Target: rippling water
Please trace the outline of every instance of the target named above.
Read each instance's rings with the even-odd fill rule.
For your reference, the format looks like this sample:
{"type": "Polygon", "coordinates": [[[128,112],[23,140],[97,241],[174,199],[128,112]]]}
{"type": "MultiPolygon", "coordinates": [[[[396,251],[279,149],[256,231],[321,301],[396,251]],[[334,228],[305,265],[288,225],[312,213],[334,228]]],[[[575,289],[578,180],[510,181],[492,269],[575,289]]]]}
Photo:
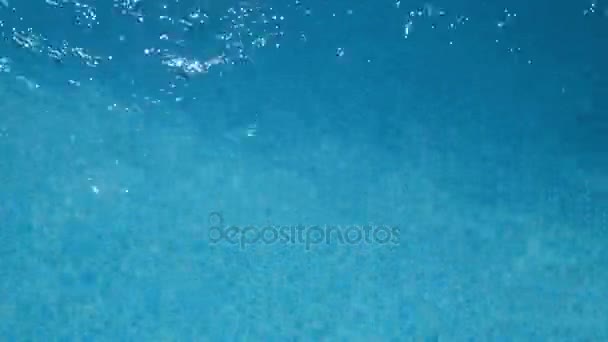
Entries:
{"type": "Polygon", "coordinates": [[[565,2],[284,1],[150,1],[0,0],[0,341],[77,340],[205,341],[209,340],[608,341],[608,152],[607,59],[608,3],[601,0],[565,2]]]}

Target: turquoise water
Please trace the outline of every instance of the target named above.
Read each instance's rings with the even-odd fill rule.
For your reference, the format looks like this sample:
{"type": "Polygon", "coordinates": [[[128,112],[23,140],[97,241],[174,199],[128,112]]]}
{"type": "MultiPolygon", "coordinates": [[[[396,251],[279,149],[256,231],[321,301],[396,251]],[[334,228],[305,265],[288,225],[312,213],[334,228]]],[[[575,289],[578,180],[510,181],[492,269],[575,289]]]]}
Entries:
{"type": "Polygon", "coordinates": [[[219,341],[223,340],[428,341],[608,341],[608,121],[605,41],[608,36],[608,2],[529,2],[289,1],[20,1],[0,1],[0,341],[219,341]]]}

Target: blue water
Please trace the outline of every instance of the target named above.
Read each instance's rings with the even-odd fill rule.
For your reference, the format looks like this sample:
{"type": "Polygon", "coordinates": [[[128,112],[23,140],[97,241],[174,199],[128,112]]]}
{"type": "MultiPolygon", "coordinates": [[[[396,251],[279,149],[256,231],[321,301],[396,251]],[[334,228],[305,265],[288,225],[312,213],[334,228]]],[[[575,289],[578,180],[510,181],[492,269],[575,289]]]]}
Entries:
{"type": "Polygon", "coordinates": [[[0,341],[216,341],[220,340],[429,341],[608,341],[608,88],[607,71],[608,5],[606,1],[519,2],[327,1],[138,1],[0,1],[0,341]]]}

